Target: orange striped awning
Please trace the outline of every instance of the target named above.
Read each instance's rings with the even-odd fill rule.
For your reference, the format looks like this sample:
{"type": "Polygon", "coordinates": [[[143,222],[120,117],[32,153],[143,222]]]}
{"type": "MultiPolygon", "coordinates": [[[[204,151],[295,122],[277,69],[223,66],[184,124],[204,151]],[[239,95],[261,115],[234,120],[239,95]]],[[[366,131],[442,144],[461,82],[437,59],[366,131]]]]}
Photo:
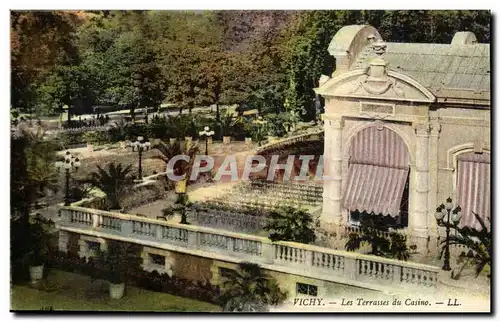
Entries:
{"type": "Polygon", "coordinates": [[[491,192],[490,181],[491,177],[490,166],[490,153],[477,154],[472,152],[459,155],[458,160],[457,190],[458,202],[462,210],[462,219],[459,224],[462,226],[474,227],[479,230],[482,228],[472,212],[474,212],[480,216],[489,228],[491,222],[486,218],[491,216],[491,192]]]}
{"type": "Polygon", "coordinates": [[[384,127],[371,126],[359,132],[353,139],[350,146],[349,172],[347,182],[344,188],[344,207],[352,211],[365,211],[369,213],[388,215],[395,217],[399,215],[404,188],[409,172],[409,153],[403,140],[393,131],[384,127]]]}
{"type": "Polygon", "coordinates": [[[351,164],[349,168],[349,173],[344,196],[344,207],[352,211],[356,210],[361,211],[373,212],[377,214],[389,215],[396,218],[399,214],[405,183],[410,169],[406,167],[394,168],[396,167],[387,167],[368,164],[351,164]]]}

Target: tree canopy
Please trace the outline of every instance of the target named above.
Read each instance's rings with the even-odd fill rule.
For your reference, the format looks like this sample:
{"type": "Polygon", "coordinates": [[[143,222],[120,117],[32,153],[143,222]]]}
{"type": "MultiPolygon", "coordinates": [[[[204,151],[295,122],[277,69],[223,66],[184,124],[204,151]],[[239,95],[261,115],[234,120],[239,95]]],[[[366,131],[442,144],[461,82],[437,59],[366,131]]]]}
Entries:
{"type": "Polygon", "coordinates": [[[322,74],[331,74],[335,68],[333,59],[327,52],[328,44],[339,29],[347,24],[369,24],[378,29],[384,39],[395,42],[426,42],[449,43],[456,31],[473,31],[480,42],[490,42],[490,11],[457,10],[439,11],[384,10],[372,11],[324,10],[318,11],[156,11],[133,10],[129,11],[11,11],[11,107],[43,115],[58,113],[63,105],[68,105],[72,113],[92,112],[94,106],[109,106],[130,108],[133,117],[136,108],[155,108],[164,103],[174,103],[181,112],[202,106],[216,105],[219,120],[219,106],[236,104],[258,109],[262,113],[274,113],[293,112],[305,120],[315,120],[318,100],[313,90],[322,74]]]}

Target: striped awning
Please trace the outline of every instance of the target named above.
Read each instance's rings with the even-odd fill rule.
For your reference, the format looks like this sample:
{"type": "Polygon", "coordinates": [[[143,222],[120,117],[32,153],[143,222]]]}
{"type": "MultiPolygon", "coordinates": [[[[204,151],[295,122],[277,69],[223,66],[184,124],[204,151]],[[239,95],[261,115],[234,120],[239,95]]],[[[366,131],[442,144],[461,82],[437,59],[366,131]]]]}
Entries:
{"type": "Polygon", "coordinates": [[[459,224],[462,226],[474,227],[477,229],[481,229],[480,225],[473,213],[474,212],[480,216],[489,228],[489,221],[485,218],[490,217],[491,205],[491,199],[490,182],[491,178],[490,169],[490,153],[484,153],[480,154],[471,152],[462,154],[458,156],[457,192],[458,202],[462,210],[462,219],[459,224]]]}
{"type": "Polygon", "coordinates": [[[389,215],[393,217],[398,217],[405,184],[409,172],[409,168],[397,168],[385,167],[367,164],[352,164],[349,169],[349,175],[344,197],[344,207],[350,210],[366,211],[370,213],[389,215]]]}
{"type": "Polygon", "coordinates": [[[349,173],[344,190],[344,207],[352,211],[365,211],[369,213],[388,215],[395,217],[399,215],[403,193],[409,171],[409,153],[403,140],[393,131],[387,128],[378,128],[374,126],[361,131],[353,138],[350,148],[349,173]]]}

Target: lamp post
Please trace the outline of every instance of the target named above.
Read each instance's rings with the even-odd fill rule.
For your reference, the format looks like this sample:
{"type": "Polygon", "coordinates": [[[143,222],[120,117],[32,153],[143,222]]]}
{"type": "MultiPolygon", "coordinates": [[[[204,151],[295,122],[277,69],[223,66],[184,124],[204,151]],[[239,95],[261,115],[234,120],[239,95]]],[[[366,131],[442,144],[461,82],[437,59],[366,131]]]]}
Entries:
{"type": "Polygon", "coordinates": [[[461,218],[461,209],[459,205],[453,209],[453,203],[451,198],[449,196],[445,204],[441,204],[436,210],[435,216],[438,225],[442,227],[446,227],[446,240],[444,256],[444,261],[442,269],[446,271],[451,271],[450,263],[450,259],[449,238],[451,223],[452,222],[454,226],[457,226],[461,218]]]}
{"type": "Polygon", "coordinates": [[[137,148],[138,153],[139,157],[138,172],[139,180],[142,180],[142,154],[145,150],[149,150],[150,144],[150,142],[145,142],[143,136],[138,136],[136,141],[131,143],[130,146],[132,147],[132,151],[133,151],[137,148]]]}
{"type": "Polygon", "coordinates": [[[64,158],[64,161],[56,161],[55,165],[59,172],[61,171],[65,171],[65,201],[64,205],[69,207],[70,203],[70,196],[69,189],[70,173],[73,168],[75,172],[78,170],[81,164],[78,158],[73,157],[69,151],[67,151],[64,158]]]}
{"type": "Polygon", "coordinates": [[[203,131],[200,131],[199,134],[201,136],[205,136],[205,143],[206,147],[205,151],[205,155],[208,155],[208,138],[214,135],[215,132],[213,130],[211,131],[208,126],[205,126],[203,131]]]}

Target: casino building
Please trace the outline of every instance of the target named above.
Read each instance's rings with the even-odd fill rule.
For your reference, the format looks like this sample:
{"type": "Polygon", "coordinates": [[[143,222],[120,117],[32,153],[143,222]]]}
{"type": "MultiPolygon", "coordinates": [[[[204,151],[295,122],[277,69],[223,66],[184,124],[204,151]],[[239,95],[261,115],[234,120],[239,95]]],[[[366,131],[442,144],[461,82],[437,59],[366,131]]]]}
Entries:
{"type": "Polygon", "coordinates": [[[363,215],[381,215],[396,229],[401,229],[418,248],[420,252],[435,251],[440,231],[434,216],[437,207],[449,197],[462,209],[461,225],[478,226],[472,211],[485,218],[491,215],[490,150],[490,45],[479,43],[472,32],[456,32],[450,44],[404,43],[385,42],[374,27],[367,25],[350,25],[338,30],[327,50],[335,58],[336,70],[331,76],[322,76],[316,92],[325,98],[324,131],[324,149],[325,171],[331,179],[324,182],[323,206],[321,219],[326,228],[336,229],[355,226],[363,215]]]}

